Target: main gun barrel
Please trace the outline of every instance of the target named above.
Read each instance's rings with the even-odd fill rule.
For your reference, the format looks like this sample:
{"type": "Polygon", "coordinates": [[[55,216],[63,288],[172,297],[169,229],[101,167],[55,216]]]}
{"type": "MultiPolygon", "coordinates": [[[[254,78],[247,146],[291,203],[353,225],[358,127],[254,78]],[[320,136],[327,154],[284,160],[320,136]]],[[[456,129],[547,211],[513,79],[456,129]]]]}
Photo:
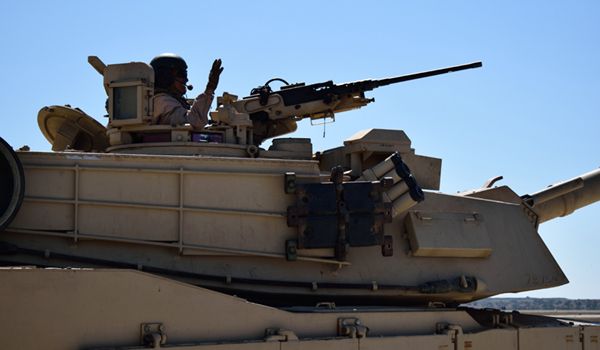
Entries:
{"type": "Polygon", "coordinates": [[[596,202],[600,200],[600,168],[596,170],[583,174],[575,178],[556,184],[552,185],[547,188],[532,194],[522,196],[523,200],[531,206],[538,216],[538,222],[540,223],[562,216],[568,215],[578,209],[596,202]]]}

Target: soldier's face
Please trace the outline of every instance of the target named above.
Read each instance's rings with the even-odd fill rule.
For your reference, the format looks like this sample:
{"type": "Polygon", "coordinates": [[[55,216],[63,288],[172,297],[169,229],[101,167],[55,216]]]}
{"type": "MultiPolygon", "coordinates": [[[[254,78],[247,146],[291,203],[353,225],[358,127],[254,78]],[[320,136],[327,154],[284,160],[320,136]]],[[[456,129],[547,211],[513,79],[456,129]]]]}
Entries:
{"type": "Polygon", "coordinates": [[[188,83],[187,75],[187,71],[182,71],[184,72],[177,72],[175,75],[174,87],[176,91],[182,95],[183,95],[187,92],[186,85],[187,81],[188,83]]]}
{"type": "Polygon", "coordinates": [[[176,91],[182,95],[183,95],[187,92],[186,85],[187,80],[184,80],[180,78],[176,78],[174,83],[174,87],[176,91]]]}

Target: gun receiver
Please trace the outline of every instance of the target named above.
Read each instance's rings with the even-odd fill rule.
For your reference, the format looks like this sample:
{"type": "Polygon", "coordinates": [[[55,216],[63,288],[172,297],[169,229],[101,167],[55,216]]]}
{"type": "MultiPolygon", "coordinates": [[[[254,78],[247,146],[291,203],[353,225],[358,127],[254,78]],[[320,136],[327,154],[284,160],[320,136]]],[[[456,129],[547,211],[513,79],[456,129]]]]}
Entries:
{"type": "Polygon", "coordinates": [[[225,94],[217,100],[218,106],[216,111],[211,113],[211,117],[216,124],[224,124],[234,126],[242,125],[247,126],[252,125],[253,143],[257,145],[267,138],[276,137],[295,130],[297,121],[307,118],[312,120],[328,118],[333,118],[336,113],[357,109],[373,102],[374,98],[366,98],[364,93],[379,87],[468,69],[482,67],[481,61],[472,63],[377,80],[370,79],[340,84],[329,81],[307,85],[305,83],[289,84],[284,80],[277,78],[269,80],[266,84],[253,89],[250,95],[239,101],[235,95],[225,94]],[[287,84],[277,91],[273,91],[269,85],[275,79],[287,84]]]}

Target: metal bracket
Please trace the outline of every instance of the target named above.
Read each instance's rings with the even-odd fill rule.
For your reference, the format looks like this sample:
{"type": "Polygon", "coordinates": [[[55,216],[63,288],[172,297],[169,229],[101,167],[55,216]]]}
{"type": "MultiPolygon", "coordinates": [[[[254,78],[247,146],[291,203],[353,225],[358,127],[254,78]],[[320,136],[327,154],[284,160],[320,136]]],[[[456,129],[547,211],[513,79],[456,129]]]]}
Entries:
{"type": "Polygon", "coordinates": [[[296,189],[296,174],[293,172],[286,172],[284,178],[284,189],[286,194],[294,194],[296,189]]]}
{"type": "Polygon", "coordinates": [[[459,336],[463,334],[463,330],[461,326],[447,323],[443,322],[436,324],[436,334],[443,334],[451,336],[452,342],[456,344],[459,336]]]}
{"type": "Polygon", "coordinates": [[[523,200],[522,205],[523,210],[525,213],[528,219],[534,226],[537,229],[539,225],[538,218],[538,216],[527,201],[528,200],[523,200]]]}
{"type": "Polygon", "coordinates": [[[393,236],[389,235],[384,235],[383,239],[383,243],[381,247],[382,251],[382,256],[386,257],[393,256],[393,236]]]}
{"type": "Polygon", "coordinates": [[[295,240],[287,240],[285,249],[286,255],[286,260],[289,261],[293,261],[297,260],[297,241],[295,240]]]}
{"type": "Polygon", "coordinates": [[[161,345],[165,345],[167,340],[166,327],[161,323],[142,323],[140,329],[140,345],[147,347],[160,348],[161,345]]]}
{"type": "Polygon", "coordinates": [[[265,342],[272,342],[279,341],[277,342],[298,341],[299,339],[298,337],[293,331],[276,328],[266,328],[265,331],[265,336],[264,338],[265,342]]]}
{"type": "Polygon", "coordinates": [[[338,318],[338,322],[337,331],[338,336],[344,336],[355,339],[356,338],[366,338],[369,330],[369,328],[365,326],[361,323],[360,319],[356,318],[338,318]]]}
{"type": "Polygon", "coordinates": [[[492,315],[492,326],[495,328],[504,328],[512,326],[513,322],[513,314],[497,311],[499,312],[494,312],[492,315]]]}

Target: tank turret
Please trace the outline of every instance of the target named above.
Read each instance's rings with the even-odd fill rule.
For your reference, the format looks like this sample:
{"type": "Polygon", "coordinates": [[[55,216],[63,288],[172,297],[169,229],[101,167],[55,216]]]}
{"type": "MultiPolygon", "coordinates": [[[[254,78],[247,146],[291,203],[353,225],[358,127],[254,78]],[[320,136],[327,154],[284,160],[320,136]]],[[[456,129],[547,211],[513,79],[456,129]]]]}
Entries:
{"type": "MultiPolygon", "coordinates": [[[[504,293],[549,288],[569,282],[537,232],[539,224],[600,200],[600,169],[528,195],[519,195],[507,186],[493,187],[494,180],[479,189],[457,194],[439,193],[442,159],[417,154],[408,135],[402,130],[372,129],[357,132],[339,147],[314,153],[309,138],[276,138],[268,149],[260,148],[261,141],[293,131],[300,119],[320,119],[373,102],[363,93],[383,85],[482,66],[480,62],[381,80],[366,80],[350,83],[287,84],[279,91],[271,91],[268,82],[243,99],[226,93],[221,96],[211,124],[200,131],[188,125],[151,125],[154,73],[150,65],[140,62],[106,65],[93,56],[89,62],[103,76],[110,122],[105,127],[79,109],[68,106],[44,106],[37,115],[40,128],[55,152],[16,151],[0,137],[0,259],[3,264],[0,309],[19,314],[46,310],[34,324],[55,349],[69,347],[53,336],[67,332],[46,316],[61,312],[72,331],[70,347],[106,343],[82,324],[78,312],[93,309],[92,323],[107,330],[107,338],[131,341],[130,325],[134,324],[140,345],[157,348],[167,343],[168,326],[176,325],[175,337],[182,341],[190,339],[188,330],[202,325],[204,331],[214,326],[207,313],[233,328],[220,330],[206,342],[256,340],[256,327],[264,327],[264,343],[299,341],[301,336],[340,341],[340,336],[363,341],[369,333],[382,337],[394,333],[390,327],[401,325],[413,334],[437,334],[425,340],[427,347],[459,347],[464,331],[506,332],[492,337],[513,345],[528,336],[525,329],[532,326],[563,327],[570,339],[588,339],[599,328],[575,328],[558,320],[532,318],[494,311],[456,309],[456,305],[504,293]],[[425,326],[408,322],[407,307],[418,307],[425,326]],[[249,303],[238,297],[282,309],[249,303]],[[279,323],[283,328],[271,328],[270,321],[279,323]],[[123,315],[124,305],[135,311],[123,315]],[[245,317],[255,317],[254,322],[239,321],[245,317]],[[331,319],[337,332],[329,332],[331,319]],[[164,316],[169,322],[154,322],[164,316]],[[294,327],[300,335],[284,328],[294,327]]],[[[11,334],[22,334],[24,321],[0,323],[11,334]]],[[[405,344],[394,338],[386,346],[405,344]]],[[[16,337],[9,337],[9,344],[17,344],[16,337]]]]}
{"type": "MultiPolygon", "coordinates": [[[[2,145],[3,176],[11,180],[3,184],[3,260],[45,266],[116,266],[142,269],[272,305],[310,305],[323,301],[354,305],[425,305],[433,301],[454,305],[503,293],[545,288],[569,282],[537,234],[538,224],[599,200],[599,170],[531,194],[519,196],[506,186],[486,188],[457,195],[438,193],[442,160],[417,154],[403,131],[374,129],[353,135],[340,147],[320,153],[314,160],[306,160],[299,142],[289,138],[275,143],[282,151],[263,150],[258,157],[218,156],[141,155],[117,153],[12,151],[4,141],[2,145]],[[264,157],[270,153],[284,154],[286,158],[264,157]],[[335,166],[337,170],[325,176],[324,170],[335,166]]],[[[209,143],[191,146],[209,148],[215,146],[209,143]]]]}

